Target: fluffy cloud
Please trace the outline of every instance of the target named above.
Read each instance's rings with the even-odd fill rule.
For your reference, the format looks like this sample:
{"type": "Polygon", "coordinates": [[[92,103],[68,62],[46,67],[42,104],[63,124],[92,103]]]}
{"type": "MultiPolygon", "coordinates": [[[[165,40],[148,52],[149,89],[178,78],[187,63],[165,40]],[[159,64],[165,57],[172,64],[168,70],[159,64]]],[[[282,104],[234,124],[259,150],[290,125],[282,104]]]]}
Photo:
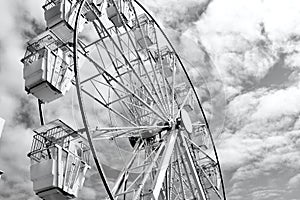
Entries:
{"type": "MultiPolygon", "coordinates": [[[[300,139],[299,135],[300,121],[299,117],[300,112],[299,97],[300,92],[299,79],[300,70],[299,53],[299,8],[297,0],[284,1],[280,0],[255,0],[251,1],[231,0],[199,1],[193,0],[185,1],[172,0],[168,1],[150,1],[144,2],[158,18],[165,27],[176,47],[180,52],[193,65],[187,69],[195,74],[194,79],[196,84],[200,86],[199,92],[203,98],[204,104],[208,111],[212,122],[223,134],[218,138],[217,142],[225,174],[229,199],[296,199],[297,188],[299,184],[299,174],[294,172],[300,168],[300,139]],[[260,87],[260,83],[278,64],[280,68],[288,69],[292,72],[283,85],[260,87]],[[289,191],[284,193],[280,188],[287,187],[289,191]],[[199,78],[198,74],[202,74],[201,83],[197,82],[199,78]],[[194,51],[190,51],[192,46],[194,51]],[[226,120],[224,124],[225,112],[226,120]]],[[[24,42],[39,29],[43,27],[41,1],[28,0],[24,1],[19,0],[14,2],[4,1],[0,9],[0,23],[4,31],[0,31],[0,99],[1,107],[0,116],[6,119],[7,123],[0,146],[0,167],[6,171],[6,175],[0,182],[0,199],[36,199],[32,191],[28,172],[29,162],[25,154],[30,149],[31,132],[26,128],[38,122],[32,118],[36,111],[34,98],[27,98],[23,91],[22,67],[19,61],[24,52],[24,42]],[[20,147],[15,149],[10,146],[20,147]]],[[[81,194],[81,199],[91,199],[100,198],[102,187],[99,180],[90,174],[85,188],[81,194]]],[[[70,115],[68,106],[73,104],[72,92],[67,101],[63,104],[62,109],[55,112],[45,113],[50,118],[58,114],[63,115],[69,123],[79,124],[78,111],[70,115]]],[[[103,162],[110,162],[113,156],[103,155],[103,162]]],[[[113,155],[118,156],[117,149],[113,155]]],[[[111,145],[106,143],[103,148],[111,145]]],[[[58,101],[53,106],[59,105],[58,101]]]]}
{"type": "Polygon", "coordinates": [[[26,128],[37,123],[31,116],[36,110],[34,106],[35,102],[32,98],[27,98],[23,90],[22,66],[20,60],[24,54],[24,39],[27,40],[26,34],[34,34],[33,26],[30,19],[35,16],[35,20],[34,24],[39,26],[37,21],[41,13],[39,9],[33,9],[42,3],[30,0],[25,2],[21,1],[8,2],[6,1],[1,2],[0,15],[0,22],[2,29],[0,36],[0,90],[1,94],[0,101],[1,107],[0,116],[6,120],[5,128],[0,143],[0,167],[5,173],[0,182],[0,198],[8,200],[21,199],[28,199],[32,200],[37,199],[33,193],[29,173],[29,160],[26,155],[29,152],[32,138],[32,131],[26,128]]]}
{"type": "MultiPolygon", "coordinates": [[[[231,195],[242,194],[247,191],[242,188],[258,182],[262,182],[262,177],[270,177],[275,173],[279,173],[283,176],[287,176],[295,170],[300,167],[299,138],[299,129],[294,130],[295,123],[300,113],[298,102],[299,84],[283,89],[258,89],[236,97],[228,104],[227,119],[227,129],[222,137],[223,141],[220,144],[220,152],[223,162],[225,168],[233,171],[230,182],[237,184],[236,188],[233,187],[230,193],[231,195]]],[[[253,192],[249,197],[252,195],[258,198],[257,195],[263,195],[258,199],[271,199],[271,196],[264,196],[262,192],[253,192]]],[[[291,187],[296,184],[298,179],[296,178],[289,180],[288,185],[291,187]]],[[[277,185],[270,184],[270,189],[274,190],[276,195],[277,185]]],[[[273,177],[278,184],[284,180],[277,177],[273,177]]],[[[281,192],[276,196],[282,196],[281,192]]]]}
{"type": "Polygon", "coordinates": [[[290,189],[294,189],[299,188],[300,182],[300,174],[298,174],[294,176],[288,181],[288,188],[290,189]]]}

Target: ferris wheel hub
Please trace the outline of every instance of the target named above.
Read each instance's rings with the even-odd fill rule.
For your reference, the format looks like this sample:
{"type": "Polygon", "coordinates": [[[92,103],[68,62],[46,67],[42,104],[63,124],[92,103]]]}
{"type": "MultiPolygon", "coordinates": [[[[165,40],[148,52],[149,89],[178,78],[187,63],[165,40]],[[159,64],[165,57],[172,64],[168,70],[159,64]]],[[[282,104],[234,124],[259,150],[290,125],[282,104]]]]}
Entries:
{"type": "Polygon", "coordinates": [[[188,133],[191,134],[193,130],[193,127],[192,122],[188,113],[185,109],[182,109],[180,115],[181,121],[180,119],[181,123],[181,124],[188,133]]]}

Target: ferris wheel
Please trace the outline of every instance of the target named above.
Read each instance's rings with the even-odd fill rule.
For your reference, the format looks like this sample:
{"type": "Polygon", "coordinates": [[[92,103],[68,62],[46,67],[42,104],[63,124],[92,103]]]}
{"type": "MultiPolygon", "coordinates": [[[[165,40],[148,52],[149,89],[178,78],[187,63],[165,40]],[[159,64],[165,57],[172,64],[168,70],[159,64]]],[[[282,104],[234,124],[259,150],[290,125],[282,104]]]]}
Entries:
{"type": "MultiPolygon", "coordinates": [[[[31,178],[35,193],[43,199],[69,199],[77,197],[84,184],[86,173],[91,167],[90,155],[91,155],[106,192],[106,199],[154,200],[195,199],[205,200],[226,199],[222,174],[218,157],[209,125],[195,87],[182,61],[162,29],[148,11],[136,0],[47,0],[43,7],[47,30],[29,41],[23,62],[24,68],[25,90],[38,99],[41,127],[34,130],[35,134],[29,156],[31,160],[31,178]],[[54,101],[64,101],[65,96],[72,87],[76,89],[81,124],[75,129],[58,119],[48,122],[43,116],[43,104],[50,104],[54,101]],[[122,158],[122,165],[118,164],[119,175],[113,180],[114,184],[110,185],[107,180],[110,175],[106,173],[100,160],[103,154],[117,155],[110,149],[100,149],[103,141],[112,141],[117,147],[118,153],[122,158]],[[127,145],[126,152],[120,146],[127,145]]],[[[113,166],[117,164],[108,162],[106,165],[113,166]]]]}

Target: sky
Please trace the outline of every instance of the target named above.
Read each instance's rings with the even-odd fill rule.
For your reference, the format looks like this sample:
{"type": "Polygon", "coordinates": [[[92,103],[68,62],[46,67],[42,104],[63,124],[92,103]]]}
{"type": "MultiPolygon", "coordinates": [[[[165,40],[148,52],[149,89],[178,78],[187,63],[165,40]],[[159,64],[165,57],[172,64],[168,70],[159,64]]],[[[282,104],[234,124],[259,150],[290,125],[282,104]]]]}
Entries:
{"type": "MultiPolygon", "coordinates": [[[[161,24],[182,57],[198,67],[203,73],[213,104],[207,105],[210,122],[213,126],[217,147],[224,176],[228,200],[299,200],[300,192],[300,100],[300,54],[300,2],[295,0],[158,0],[142,1],[161,24]]],[[[0,200],[34,200],[38,198],[33,194],[29,171],[30,162],[26,155],[30,149],[32,134],[31,129],[38,126],[38,119],[36,101],[32,96],[28,96],[24,90],[21,59],[25,51],[25,43],[44,28],[42,7],[43,1],[31,0],[0,0],[0,93],[0,116],[6,120],[4,131],[0,140],[0,169],[6,171],[0,183],[0,200]]],[[[93,175],[90,174],[84,188],[81,192],[79,199],[86,200],[100,198],[101,186],[97,188],[93,187],[93,175]]]]}

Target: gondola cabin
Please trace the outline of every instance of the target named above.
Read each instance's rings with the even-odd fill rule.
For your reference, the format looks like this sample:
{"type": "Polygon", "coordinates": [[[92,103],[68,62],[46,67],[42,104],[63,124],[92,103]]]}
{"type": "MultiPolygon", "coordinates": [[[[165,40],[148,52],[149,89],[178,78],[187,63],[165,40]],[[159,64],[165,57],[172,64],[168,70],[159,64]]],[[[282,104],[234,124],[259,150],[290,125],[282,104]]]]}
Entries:
{"type": "Polygon", "coordinates": [[[137,20],[133,20],[133,30],[136,42],[137,48],[140,50],[146,49],[156,43],[156,39],[154,23],[150,20],[146,14],[142,14],[137,17],[139,19],[137,20]]]}
{"type": "Polygon", "coordinates": [[[74,77],[73,64],[73,58],[70,49],[66,46],[57,38],[50,31],[46,31],[28,42],[27,50],[26,51],[25,56],[22,60],[24,65],[23,70],[23,77],[25,81],[25,90],[39,99],[43,102],[50,102],[64,95],[68,91],[71,86],[71,82],[74,77]]]}
{"type": "Polygon", "coordinates": [[[156,61],[157,67],[158,68],[162,67],[165,77],[168,78],[172,77],[174,69],[175,70],[176,70],[175,67],[176,67],[175,63],[175,59],[174,54],[169,48],[168,46],[165,46],[163,47],[157,51],[154,52],[154,57],[156,61]]]}
{"type": "Polygon", "coordinates": [[[176,99],[179,106],[182,106],[180,105],[184,104],[183,107],[187,112],[190,112],[194,110],[194,95],[193,97],[192,92],[193,91],[189,92],[191,89],[184,81],[183,83],[176,85],[175,88],[176,99]],[[188,94],[188,98],[187,96],[188,94]]]}
{"type": "Polygon", "coordinates": [[[85,138],[71,128],[60,120],[55,120],[33,131],[37,134],[34,135],[32,144],[31,151],[28,155],[31,159],[30,174],[33,185],[34,192],[41,198],[45,200],[63,200],[76,198],[79,190],[83,187],[87,170],[90,168],[89,163],[89,149],[85,138]]]}
{"type": "Polygon", "coordinates": [[[209,140],[209,136],[208,131],[205,125],[205,124],[200,123],[193,125],[193,131],[194,135],[197,139],[197,144],[204,149],[208,149],[209,140]]]}
{"type": "Polygon", "coordinates": [[[125,25],[129,22],[132,14],[131,14],[129,6],[129,1],[125,0],[109,0],[107,5],[106,12],[108,19],[113,23],[115,27],[120,27],[123,25],[122,22],[123,21],[125,25]]]}
{"type": "MultiPolygon", "coordinates": [[[[73,41],[72,40],[73,34],[75,26],[76,18],[78,12],[79,6],[79,5],[76,0],[47,0],[44,6],[43,5],[44,12],[44,16],[46,23],[47,28],[51,30],[59,39],[65,43],[73,41]]],[[[79,31],[82,30],[84,21],[83,16],[79,16],[82,18],[80,20],[79,31]]]]}

